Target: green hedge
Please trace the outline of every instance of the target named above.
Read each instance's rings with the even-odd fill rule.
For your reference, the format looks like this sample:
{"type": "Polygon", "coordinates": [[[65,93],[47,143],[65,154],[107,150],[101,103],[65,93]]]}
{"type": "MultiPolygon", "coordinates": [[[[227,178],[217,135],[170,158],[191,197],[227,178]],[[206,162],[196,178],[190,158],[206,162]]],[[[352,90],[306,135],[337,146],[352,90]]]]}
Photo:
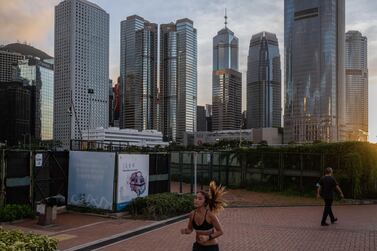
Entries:
{"type": "Polygon", "coordinates": [[[189,194],[163,193],[159,194],[156,194],[145,197],[140,197],[133,200],[127,205],[126,209],[130,214],[136,217],[146,218],[144,219],[159,220],[164,219],[188,213],[193,209],[193,195],[189,194]]]}
{"type": "Polygon", "coordinates": [[[15,230],[5,230],[0,227],[0,250],[5,251],[52,251],[57,249],[57,240],[46,236],[36,235],[38,234],[25,233],[15,230]]]}
{"type": "Polygon", "coordinates": [[[34,217],[34,213],[32,209],[29,205],[8,204],[3,207],[0,208],[0,221],[12,221],[24,218],[29,218],[34,217]]]}

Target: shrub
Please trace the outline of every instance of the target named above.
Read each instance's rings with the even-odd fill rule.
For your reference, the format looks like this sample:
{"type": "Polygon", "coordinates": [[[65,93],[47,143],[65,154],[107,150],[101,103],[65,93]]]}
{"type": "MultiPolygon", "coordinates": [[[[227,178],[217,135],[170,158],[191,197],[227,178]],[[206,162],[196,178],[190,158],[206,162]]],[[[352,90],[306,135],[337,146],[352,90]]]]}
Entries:
{"type": "Polygon", "coordinates": [[[25,218],[29,218],[34,217],[34,213],[32,209],[29,205],[8,204],[3,207],[0,208],[0,221],[12,221],[25,218]]]}
{"type": "Polygon", "coordinates": [[[23,233],[17,230],[7,230],[0,228],[0,250],[9,251],[18,250],[23,251],[51,251],[57,249],[57,240],[49,237],[35,234],[27,233],[23,233]]]}
{"type": "Polygon", "coordinates": [[[193,209],[193,195],[189,194],[182,194],[182,195],[174,193],[163,193],[159,194],[156,194],[145,197],[140,197],[133,200],[130,203],[125,209],[132,215],[137,217],[137,216],[148,219],[157,220],[165,219],[171,217],[188,213],[193,209]]]}

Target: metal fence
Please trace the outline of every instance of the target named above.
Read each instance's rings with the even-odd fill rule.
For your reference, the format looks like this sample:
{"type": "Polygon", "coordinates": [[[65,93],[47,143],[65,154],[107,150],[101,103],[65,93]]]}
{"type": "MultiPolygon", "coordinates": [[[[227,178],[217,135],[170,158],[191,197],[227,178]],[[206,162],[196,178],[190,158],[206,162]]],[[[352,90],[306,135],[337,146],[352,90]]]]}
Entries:
{"type": "MultiPolygon", "coordinates": [[[[337,156],[320,153],[293,153],[271,152],[234,153],[228,152],[173,152],[171,155],[171,174],[172,180],[180,182],[180,192],[182,192],[182,183],[191,183],[191,193],[194,189],[195,166],[194,168],[195,158],[197,163],[197,184],[201,186],[208,185],[210,180],[214,180],[217,182],[229,187],[242,187],[262,190],[277,191],[281,192],[286,191],[290,191],[300,193],[307,193],[315,191],[315,186],[323,172],[325,167],[330,166],[336,171],[340,164],[340,160],[337,156]]],[[[344,189],[346,194],[352,192],[352,187],[347,186],[344,189]]]]}

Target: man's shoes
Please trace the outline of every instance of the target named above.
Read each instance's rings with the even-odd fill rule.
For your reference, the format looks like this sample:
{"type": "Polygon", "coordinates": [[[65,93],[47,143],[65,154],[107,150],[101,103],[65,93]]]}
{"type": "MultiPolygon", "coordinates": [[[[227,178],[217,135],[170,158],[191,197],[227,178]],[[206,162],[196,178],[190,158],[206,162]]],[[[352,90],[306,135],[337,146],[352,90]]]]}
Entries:
{"type": "Polygon", "coordinates": [[[331,224],[337,223],[335,222],[339,219],[335,218],[331,221],[331,224]]]}
{"type": "Polygon", "coordinates": [[[320,226],[329,226],[329,224],[325,222],[320,224],[322,225],[320,226]]]}

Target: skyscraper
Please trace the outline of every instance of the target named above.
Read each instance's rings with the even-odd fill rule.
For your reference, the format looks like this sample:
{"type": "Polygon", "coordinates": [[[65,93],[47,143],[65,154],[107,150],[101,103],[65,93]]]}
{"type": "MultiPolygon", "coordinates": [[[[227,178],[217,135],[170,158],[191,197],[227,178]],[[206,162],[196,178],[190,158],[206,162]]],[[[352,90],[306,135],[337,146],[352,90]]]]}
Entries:
{"type": "Polygon", "coordinates": [[[31,119],[33,134],[36,138],[42,140],[53,140],[53,120],[54,98],[54,70],[53,59],[42,60],[35,58],[24,59],[19,61],[16,67],[16,74],[18,79],[22,79],[23,81],[27,81],[30,86],[35,86],[35,95],[32,95],[33,102],[35,107],[31,110],[35,112],[34,113],[33,119],[31,119]]]}
{"type": "Polygon", "coordinates": [[[247,79],[247,128],[281,127],[281,77],[280,56],[278,44],[278,40],[275,34],[267,32],[262,32],[252,36],[250,43],[248,60],[247,79]]]}
{"type": "Polygon", "coordinates": [[[8,82],[13,80],[14,79],[13,72],[13,66],[17,64],[19,60],[23,59],[26,57],[25,56],[19,53],[6,51],[2,50],[4,48],[0,48],[0,82],[8,82]]]}
{"type": "Polygon", "coordinates": [[[232,130],[240,128],[241,118],[242,88],[242,74],[238,70],[238,39],[234,34],[227,26],[227,17],[225,13],[225,27],[219,31],[213,39],[213,62],[212,85],[212,103],[213,107],[212,130],[232,130]]]}
{"type": "Polygon", "coordinates": [[[160,115],[160,127],[163,133],[165,140],[182,142],[184,132],[192,132],[196,131],[196,117],[197,95],[197,31],[193,26],[193,22],[189,19],[185,18],[176,21],[176,23],[164,24],[160,26],[160,115]]]}
{"type": "Polygon", "coordinates": [[[55,62],[54,89],[55,93],[54,106],[54,139],[62,142],[64,148],[68,148],[71,139],[82,139],[82,131],[98,127],[108,127],[108,113],[109,49],[109,14],[97,5],[85,0],[66,0],[59,3],[55,8],[55,62]]]}
{"type": "Polygon", "coordinates": [[[54,59],[46,53],[27,44],[15,43],[11,43],[0,48],[0,68],[2,73],[0,78],[6,81],[10,81],[10,80],[23,82],[25,86],[30,92],[30,115],[30,125],[31,129],[30,134],[33,139],[42,140],[53,140],[53,115],[54,81],[54,66],[53,68],[54,59]]]}
{"type": "Polygon", "coordinates": [[[366,141],[368,140],[368,78],[367,55],[367,38],[358,31],[349,31],[346,33],[345,56],[346,86],[346,118],[347,140],[366,141]]]}
{"type": "Polygon", "coordinates": [[[121,22],[121,51],[120,55],[121,91],[121,99],[122,101],[121,108],[120,128],[131,128],[140,130],[153,129],[157,129],[157,57],[157,24],[151,23],[141,17],[134,15],[121,22]]]}
{"type": "Polygon", "coordinates": [[[285,0],[285,104],[284,127],[284,142],[311,142],[318,140],[329,142],[335,142],[343,139],[345,130],[345,83],[344,79],[345,73],[344,68],[345,4],[344,0],[285,0]]]}

